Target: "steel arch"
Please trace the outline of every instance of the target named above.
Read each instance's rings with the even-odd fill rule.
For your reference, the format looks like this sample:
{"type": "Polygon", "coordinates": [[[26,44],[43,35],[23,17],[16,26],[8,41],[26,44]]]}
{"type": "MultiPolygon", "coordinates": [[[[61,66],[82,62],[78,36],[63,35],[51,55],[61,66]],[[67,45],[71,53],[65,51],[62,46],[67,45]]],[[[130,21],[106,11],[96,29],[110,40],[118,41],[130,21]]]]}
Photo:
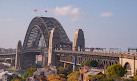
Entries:
{"type": "Polygon", "coordinates": [[[72,43],[69,39],[66,33],[60,23],[55,18],[49,17],[36,17],[31,20],[33,21],[31,21],[26,34],[23,45],[23,50],[30,48],[37,48],[41,37],[42,35],[44,38],[44,40],[46,44],[47,49],[49,46],[49,39],[50,33],[53,27],[54,28],[58,28],[59,30],[59,36],[61,40],[61,43],[66,44],[67,44],[71,45],[72,43]]]}

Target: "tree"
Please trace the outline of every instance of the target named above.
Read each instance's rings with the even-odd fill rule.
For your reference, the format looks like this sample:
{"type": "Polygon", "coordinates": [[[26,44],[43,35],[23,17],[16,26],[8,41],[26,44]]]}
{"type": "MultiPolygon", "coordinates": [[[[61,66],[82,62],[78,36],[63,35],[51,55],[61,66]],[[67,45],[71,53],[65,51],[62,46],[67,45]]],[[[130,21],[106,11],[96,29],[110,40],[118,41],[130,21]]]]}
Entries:
{"type": "Polygon", "coordinates": [[[35,76],[33,77],[37,78],[37,80],[43,81],[47,81],[45,74],[44,76],[44,71],[43,71],[39,74],[41,75],[35,76]]]}
{"type": "Polygon", "coordinates": [[[107,77],[110,78],[114,78],[112,79],[116,78],[123,77],[125,73],[126,74],[127,73],[126,69],[119,64],[114,64],[116,65],[109,66],[107,69],[107,77]]]}
{"type": "Polygon", "coordinates": [[[26,79],[27,78],[29,74],[26,72],[22,77],[22,79],[26,79]]]}
{"type": "Polygon", "coordinates": [[[92,81],[96,80],[97,81],[106,81],[106,79],[105,75],[101,74],[98,75],[88,76],[87,81],[91,80],[92,81]]]}
{"type": "Polygon", "coordinates": [[[58,75],[53,74],[51,75],[47,78],[47,81],[66,81],[66,79],[61,77],[61,76],[57,74],[58,75]]]}
{"type": "Polygon", "coordinates": [[[33,67],[27,69],[27,72],[21,77],[24,79],[26,79],[28,77],[32,77],[33,76],[33,72],[37,71],[37,68],[35,66],[31,66],[33,67]]]}
{"type": "Polygon", "coordinates": [[[19,75],[14,75],[12,80],[10,81],[21,81],[21,77],[17,76],[19,75]]]}
{"type": "Polygon", "coordinates": [[[129,79],[132,81],[137,81],[137,75],[135,75],[133,79],[129,79]]]}
{"type": "Polygon", "coordinates": [[[58,70],[58,74],[63,74],[68,75],[70,72],[68,68],[65,68],[60,66],[58,70]]]}
{"type": "Polygon", "coordinates": [[[83,67],[85,65],[91,67],[97,67],[98,66],[98,62],[95,60],[87,60],[79,66],[83,67]]]}
{"type": "Polygon", "coordinates": [[[76,71],[71,73],[66,77],[68,77],[67,81],[78,81],[79,75],[80,77],[80,72],[78,71],[76,71]]]}

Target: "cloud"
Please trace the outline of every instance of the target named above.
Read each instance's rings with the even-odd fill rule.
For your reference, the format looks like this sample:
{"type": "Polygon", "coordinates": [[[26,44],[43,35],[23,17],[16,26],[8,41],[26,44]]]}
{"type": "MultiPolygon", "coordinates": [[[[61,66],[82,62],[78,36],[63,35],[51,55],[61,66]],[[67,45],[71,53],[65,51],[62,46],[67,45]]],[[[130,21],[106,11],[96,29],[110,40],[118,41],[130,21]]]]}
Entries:
{"type": "Polygon", "coordinates": [[[104,12],[99,15],[102,17],[110,17],[114,16],[114,13],[110,12],[104,12]]]}
{"type": "Polygon", "coordinates": [[[6,18],[8,19],[0,19],[0,22],[12,22],[14,20],[10,18],[6,18]]]}
{"type": "Polygon", "coordinates": [[[75,8],[72,6],[66,6],[62,7],[57,7],[54,9],[53,10],[53,14],[57,16],[70,16],[72,21],[77,21],[81,18],[84,13],[85,12],[82,12],[79,8],[75,8]]]}

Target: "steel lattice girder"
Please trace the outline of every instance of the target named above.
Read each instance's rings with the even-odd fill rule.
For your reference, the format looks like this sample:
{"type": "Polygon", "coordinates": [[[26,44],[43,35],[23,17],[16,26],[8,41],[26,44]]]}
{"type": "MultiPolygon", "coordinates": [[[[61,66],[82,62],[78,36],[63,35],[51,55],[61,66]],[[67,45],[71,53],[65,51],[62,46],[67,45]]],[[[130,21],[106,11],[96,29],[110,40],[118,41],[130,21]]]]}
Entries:
{"type": "Polygon", "coordinates": [[[29,26],[24,40],[23,47],[24,50],[30,48],[37,48],[41,37],[42,35],[44,38],[44,40],[46,44],[47,49],[49,46],[49,39],[50,33],[53,27],[54,28],[58,28],[59,30],[59,36],[61,40],[62,44],[71,45],[72,45],[72,41],[71,43],[66,33],[61,25],[55,18],[49,17],[36,17],[33,19],[32,20],[29,26]]]}

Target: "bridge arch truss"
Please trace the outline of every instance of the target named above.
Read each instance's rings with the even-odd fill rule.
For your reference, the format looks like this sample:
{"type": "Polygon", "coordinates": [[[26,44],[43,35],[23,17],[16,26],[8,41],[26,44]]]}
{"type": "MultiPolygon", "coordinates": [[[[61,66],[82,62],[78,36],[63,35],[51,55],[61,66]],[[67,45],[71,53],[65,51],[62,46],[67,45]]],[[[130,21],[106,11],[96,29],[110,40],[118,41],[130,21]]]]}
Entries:
{"type": "Polygon", "coordinates": [[[42,37],[43,39],[43,41],[46,49],[47,48],[49,47],[49,39],[51,31],[53,28],[58,28],[59,32],[59,36],[61,40],[61,41],[63,44],[67,44],[71,45],[72,44],[69,39],[66,33],[61,25],[55,18],[49,17],[35,17],[31,22],[28,28],[24,41],[23,46],[23,50],[31,48],[38,48],[40,40],[41,40],[42,37]]]}

